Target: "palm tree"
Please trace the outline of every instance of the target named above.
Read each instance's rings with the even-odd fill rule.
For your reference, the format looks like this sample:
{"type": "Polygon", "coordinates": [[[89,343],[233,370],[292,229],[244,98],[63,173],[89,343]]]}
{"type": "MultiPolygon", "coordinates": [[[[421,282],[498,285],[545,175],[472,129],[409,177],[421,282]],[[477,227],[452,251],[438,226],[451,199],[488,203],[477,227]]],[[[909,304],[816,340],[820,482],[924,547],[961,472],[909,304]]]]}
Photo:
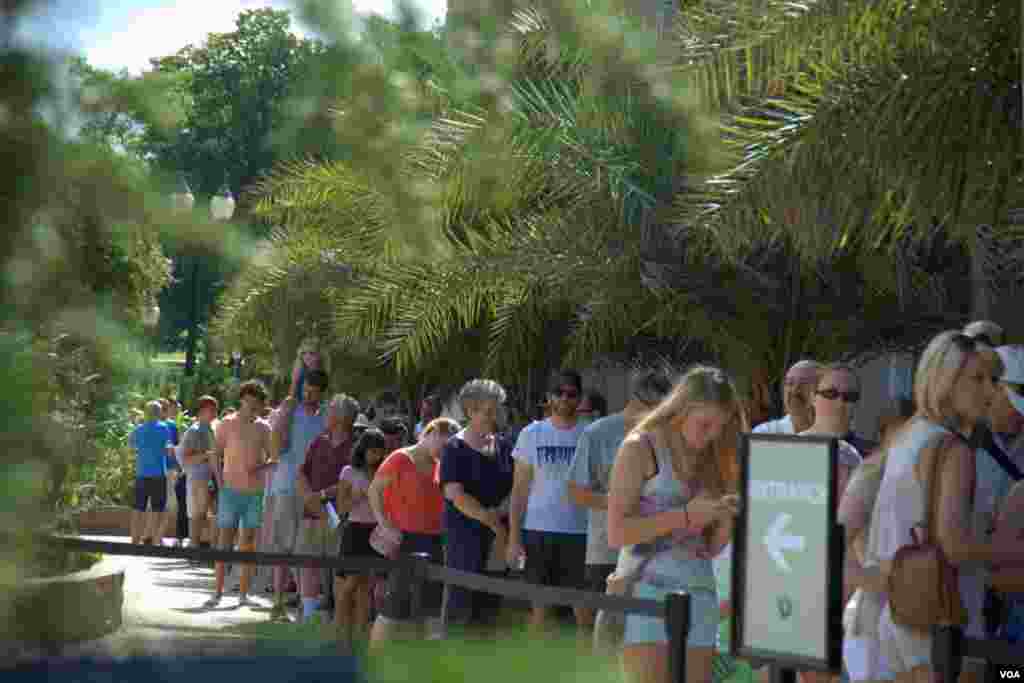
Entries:
{"type": "Polygon", "coordinates": [[[1010,0],[959,2],[884,0],[877,2],[818,1],[763,30],[751,21],[750,3],[739,2],[731,12],[716,0],[684,3],[676,30],[684,47],[679,58],[704,102],[724,109],[721,126],[732,155],[733,169],[693,184],[680,197],[671,223],[678,229],[706,231],[741,255],[752,241],[785,236],[805,263],[816,263],[839,247],[879,261],[875,283],[892,289],[896,273],[902,278],[915,246],[925,245],[940,232],[968,250],[977,313],[984,313],[985,291],[998,285],[994,274],[1007,275],[1007,247],[1021,232],[1006,216],[1024,200],[1020,130],[1019,4],[1010,0]],[[741,29],[723,32],[726,22],[741,29]],[[761,181],[784,177],[786,184],[761,181]]]}
{"type": "MultiPolygon", "coordinates": [[[[753,4],[707,2],[684,4],[677,36],[677,70],[696,95],[696,105],[676,108],[657,96],[660,77],[636,73],[623,55],[625,41],[602,36],[589,51],[558,33],[568,19],[557,12],[521,11],[511,24],[520,49],[501,112],[464,102],[449,103],[425,142],[406,156],[408,172],[429,180],[443,199],[429,229],[448,246],[444,258],[426,263],[399,256],[402,235],[392,215],[378,215],[384,204],[352,170],[334,163],[285,170],[263,186],[265,214],[295,230],[295,243],[314,244],[323,234],[354,272],[351,285],[330,292],[335,325],[346,345],[370,341],[393,372],[419,377],[426,368],[456,359],[458,367],[445,367],[447,378],[481,367],[513,382],[563,358],[583,365],[596,356],[661,343],[679,359],[713,357],[742,375],[772,377],[802,354],[823,357],[913,347],[926,333],[958,322],[969,302],[958,296],[942,261],[929,257],[940,237],[950,239],[954,250],[966,242],[954,219],[1009,194],[1019,156],[981,165],[988,178],[1004,178],[998,196],[967,180],[980,166],[949,131],[947,143],[961,152],[955,174],[918,153],[919,168],[906,159],[925,135],[913,117],[915,97],[934,94],[925,57],[952,56],[937,40],[955,21],[954,12],[926,2],[908,16],[893,0],[873,4],[820,1],[790,17],[787,3],[768,3],[759,20],[748,19],[753,4]],[[683,143],[701,139],[704,123],[692,106],[720,113],[731,169],[716,174],[713,155],[688,153],[683,143]],[[950,188],[956,180],[962,190],[925,206],[920,199],[930,184],[950,188]],[[892,76],[907,72],[922,75],[921,85],[892,76]],[[922,13],[934,21],[921,28],[922,13]]],[[[1001,121],[964,94],[964,104],[987,135],[982,157],[1000,152],[1001,121]]],[[[975,34],[996,29],[988,16],[968,24],[975,34]]]]}
{"type": "Polygon", "coordinates": [[[523,53],[502,116],[468,102],[437,119],[424,143],[409,152],[406,162],[410,175],[431,180],[442,197],[442,210],[433,217],[430,230],[448,246],[446,258],[424,263],[400,255],[402,233],[387,204],[351,169],[340,163],[291,164],[261,184],[258,213],[286,228],[271,245],[277,275],[254,267],[252,278],[263,283],[257,296],[242,291],[225,301],[221,329],[245,329],[248,321],[264,318],[266,307],[282,307],[271,291],[291,284],[289,272],[311,273],[326,248],[352,267],[352,284],[329,291],[334,329],[346,346],[372,340],[385,364],[406,379],[437,363],[445,363],[448,376],[486,371],[515,380],[559,361],[561,347],[582,314],[607,303],[607,294],[646,296],[638,278],[637,223],[645,214],[669,204],[686,161],[686,119],[653,101],[645,85],[588,78],[576,54],[550,59],[532,34],[545,28],[541,15],[522,12],[513,27],[523,53]]]}

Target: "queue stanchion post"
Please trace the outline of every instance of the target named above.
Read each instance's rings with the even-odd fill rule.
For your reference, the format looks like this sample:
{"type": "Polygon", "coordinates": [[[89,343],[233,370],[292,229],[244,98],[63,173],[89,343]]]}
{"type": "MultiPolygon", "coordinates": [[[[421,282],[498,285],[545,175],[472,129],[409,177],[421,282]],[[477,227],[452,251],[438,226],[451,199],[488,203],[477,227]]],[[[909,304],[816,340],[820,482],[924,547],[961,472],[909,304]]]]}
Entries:
{"type": "Polygon", "coordinates": [[[795,669],[781,666],[774,664],[771,667],[771,683],[797,683],[797,673],[795,669]]]}
{"type": "Polygon", "coordinates": [[[423,599],[427,574],[426,569],[431,559],[428,553],[412,553],[408,557],[405,577],[410,587],[411,597],[411,618],[415,620],[421,618],[423,599]]]}
{"type": "Polygon", "coordinates": [[[666,626],[669,638],[669,660],[672,683],[686,683],[686,654],[687,642],[691,624],[691,602],[689,593],[676,591],[668,594],[665,605],[666,619],[666,626]]]}
{"type": "Polygon", "coordinates": [[[932,649],[931,653],[934,669],[944,683],[955,683],[959,679],[961,658],[964,646],[964,637],[962,627],[949,625],[937,625],[932,627],[932,649]]]}

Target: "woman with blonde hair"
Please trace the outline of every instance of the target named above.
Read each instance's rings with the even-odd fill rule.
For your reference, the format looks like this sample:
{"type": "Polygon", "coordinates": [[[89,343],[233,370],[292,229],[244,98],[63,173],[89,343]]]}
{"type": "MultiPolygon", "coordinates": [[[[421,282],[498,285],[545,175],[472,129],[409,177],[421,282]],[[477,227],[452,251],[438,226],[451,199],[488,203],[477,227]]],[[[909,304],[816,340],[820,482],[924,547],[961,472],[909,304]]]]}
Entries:
{"type": "MultiPolygon", "coordinates": [[[[928,539],[939,545],[950,564],[958,568],[1013,564],[1024,561],[1024,541],[996,544],[978,537],[972,527],[975,454],[966,441],[987,413],[994,397],[994,382],[984,345],[957,331],[946,331],[933,338],[919,360],[914,379],[915,417],[900,431],[887,450],[885,469],[871,521],[864,566],[878,568],[884,576],[890,571],[895,553],[913,540],[912,532],[927,522],[929,504],[933,497],[938,501],[935,528],[926,530],[928,539]],[[933,479],[929,473],[936,457],[942,459],[933,479]]],[[[898,623],[885,596],[878,623],[879,653],[896,680],[907,683],[925,683],[933,678],[930,633],[898,623]]]]}
{"type": "MultiPolygon", "coordinates": [[[[628,586],[635,597],[661,600],[671,591],[684,590],[691,595],[691,620],[686,663],[688,678],[696,683],[710,683],[719,619],[719,604],[711,559],[730,541],[737,507],[737,452],[740,433],[748,430],[747,417],[734,383],[719,368],[696,366],[684,374],[669,396],[636,426],[623,443],[612,469],[608,508],[608,545],[622,548],[615,573],[609,579],[609,589],[628,586]]],[[[629,683],[667,683],[670,679],[667,636],[663,618],[635,615],[626,616],[622,663],[629,683]]]]}
{"type": "Polygon", "coordinates": [[[853,594],[847,605],[844,620],[843,659],[851,681],[862,682],[886,680],[893,677],[881,652],[878,625],[885,593],[885,582],[877,568],[865,569],[865,548],[871,519],[883,476],[887,450],[914,414],[913,402],[908,399],[900,399],[880,421],[879,435],[880,445],[852,474],[840,498],[837,522],[844,527],[847,546],[844,569],[844,583],[853,594]]]}

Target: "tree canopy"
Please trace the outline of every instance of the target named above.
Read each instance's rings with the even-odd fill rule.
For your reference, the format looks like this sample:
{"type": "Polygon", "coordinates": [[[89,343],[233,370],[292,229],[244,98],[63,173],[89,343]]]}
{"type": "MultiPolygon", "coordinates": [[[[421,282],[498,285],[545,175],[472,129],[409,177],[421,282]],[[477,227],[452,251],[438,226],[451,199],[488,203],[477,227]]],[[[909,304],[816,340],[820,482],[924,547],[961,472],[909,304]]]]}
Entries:
{"type": "Polygon", "coordinates": [[[183,115],[180,125],[171,130],[148,126],[144,146],[146,153],[159,169],[184,173],[197,195],[211,196],[227,180],[233,192],[244,200],[244,190],[279,160],[303,151],[275,148],[273,135],[289,115],[289,98],[298,94],[313,71],[315,62],[327,50],[319,41],[296,37],[291,31],[290,12],[268,8],[242,11],[236,21],[236,30],[228,33],[210,33],[200,46],[187,45],[175,54],[151,59],[155,73],[181,78],[169,80],[176,86],[168,95],[180,106],[183,115]]]}
{"type": "MultiPolygon", "coordinates": [[[[348,160],[280,167],[262,186],[258,212],[285,226],[267,248],[292,277],[317,273],[325,249],[354,270],[343,284],[326,286],[318,302],[326,303],[342,344],[372,341],[381,360],[399,375],[416,375],[450,357],[514,383],[544,364],[637,354],[658,347],[679,359],[713,359],[746,377],[776,375],[797,357],[861,357],[915,346],[936,330],[960,324],[970,311],[977,227],[986,211],[993,223],[989,253],[1004,252],[1017,232],[1000,217],[1013,202],[1020,175],[1019,131],[1009,106],[994,111],[973,94],[988,88],[1007,104],[1016,88],[1006,0],[991,0],[982,11],[967,3],[905,2],[707,2],[683,2],[675,24],[656,46],[633,22],[603,6],[579,13],[561,5],[493,14],[485,6],[448,42],[462,70],[492,84],[468,97],[445,97],[427,132],[403,149],[402,174],[429,187],[437,202],[420,226],[445,248],[437,258],[401,257],[406,227],[373,180],[372,161],[348,160]],[[934,86],[941,73],[960,75],[956,90],[934,86]],[[984,145],[964,147],[968,130],[986,131],[984,145]],[[486,17],[503,16],[501,29],[491,33],[486,17]],[[977,46],[1005,45],[1000,55],[977,46]],[[924,113],[915,102],[922,97],[932,103],[924,113]],[[944,130],[941,145],[928,138],[944,130]],[[939,186],[942,198],[927,198],[939,186]]],[[[242,334],[235,317],[290,280],[269,278],[254,292],[229,294],[218,328],[242,334]]]]}
{"type": "MultiPolygon", "coordinates": [[[[153,174],[167,178],[166,192],[172,191],[171,178],[183,174],[197,199],[197,211],[206,211],[207,199],[227,183],[237,200],[236,220],[254,237],[266,235],[266,228],[259,220],[249,220],[246,189],[279,161],[315,151],[320,158],[330,158],[335,151],[329,132],[312,128],[301,138],[282,145],[275,137],[295,115],[293,100],[305,92],[327,48],[319,41],[299,38],[292,33],[290,12],[267,8],[240,12],[233,32],[209,34],[201,45],[187,45],[176,53],[151,59],[152,69],[138,76],[95,69],[79,57],[72,61],[71,71],[81,84],[84,121],[79,133],[84,140],[112,147],[147,164],[153,174]]],[[[237,271],[236,257],[169,239],[163,244],[175,264],[173,282],[161,295],[161,336],[166,346],[180,347],[182,334],[192,322],[194,305],[198,324],[204,327],[218,295],[237,271]]]]}

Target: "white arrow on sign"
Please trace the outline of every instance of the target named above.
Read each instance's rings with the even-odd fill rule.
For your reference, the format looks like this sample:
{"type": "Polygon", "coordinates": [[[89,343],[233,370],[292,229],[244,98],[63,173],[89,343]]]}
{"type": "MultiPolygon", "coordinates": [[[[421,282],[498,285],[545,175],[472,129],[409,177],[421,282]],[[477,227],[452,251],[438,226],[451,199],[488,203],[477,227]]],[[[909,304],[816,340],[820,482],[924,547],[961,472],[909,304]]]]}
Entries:
{"type": "Polygon", "coordinates": [[[791,569],[783,554],[782,550],[797,551],[803,551],[805,544],[805,538],[801,536],[796,536],[784,534],[785,528],[791,519],[791,515],[787,513],[780,513],[769,528],[764,538],[764,542],[769,554],[781,570],[788,573],[791,569]]]}

